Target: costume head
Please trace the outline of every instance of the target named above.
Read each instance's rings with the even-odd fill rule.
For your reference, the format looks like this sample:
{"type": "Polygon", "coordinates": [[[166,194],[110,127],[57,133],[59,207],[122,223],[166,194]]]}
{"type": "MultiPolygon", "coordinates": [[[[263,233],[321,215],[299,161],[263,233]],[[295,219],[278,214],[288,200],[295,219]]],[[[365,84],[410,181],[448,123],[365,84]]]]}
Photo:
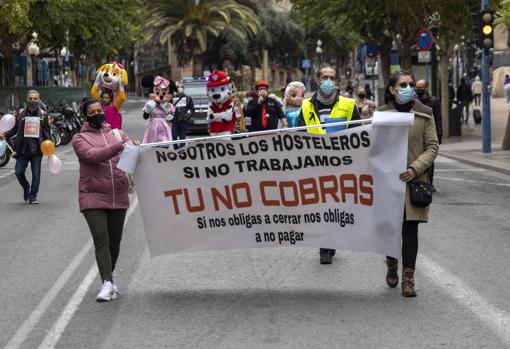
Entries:
{"type": "Polygon", "coordinates": [[[92,88],[91,93],[92,97],[99,99],[103,92],[103,91],[108,90],[112,91],[115,106],[119,109],[126,99],[124,88],[128,83],[128,78],[127,73],[122,64],[115,62],[105,64],[98,69],[96,73],[96,80],[92,88]]]}
{"type": "Polygon", "coordinates": [[[292,108],[290,109],[300,108],[305,94],[306,89],[304,84],[298,81],[293,81],[288,84],[285,90],[284,97],[284,109],[292,108]]]}
{"type": "Polygon", "coordinates": [[[230,100],[233,93],[233,87],[231,81],[229,77],[225,72],[215,70],[208,76],[207,89],[207,93],[210,101],[217,105],[221,105],[225,103],[230,100]]]}
{"type": "Polygon", "coordinates": [[[153,86],[154,101],[158,103],[162,103],[169,100],[169,94],[170,96],[172,92],[170,89],[170,81],[160,76],[156,76],[154,79],[153,86]]]}

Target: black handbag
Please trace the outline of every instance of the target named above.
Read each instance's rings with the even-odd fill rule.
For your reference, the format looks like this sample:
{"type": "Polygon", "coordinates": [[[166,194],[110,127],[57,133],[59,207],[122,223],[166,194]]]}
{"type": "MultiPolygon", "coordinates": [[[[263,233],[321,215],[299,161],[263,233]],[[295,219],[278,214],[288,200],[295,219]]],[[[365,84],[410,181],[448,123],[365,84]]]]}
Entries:
{"type": "Polygon", "coordinates": [[[432,185],[427,182],[417,181],[419,180],[414,180],[409,183],[411,205],[422,208],[428,207],[432,201],[433,189],[432,185]]]}

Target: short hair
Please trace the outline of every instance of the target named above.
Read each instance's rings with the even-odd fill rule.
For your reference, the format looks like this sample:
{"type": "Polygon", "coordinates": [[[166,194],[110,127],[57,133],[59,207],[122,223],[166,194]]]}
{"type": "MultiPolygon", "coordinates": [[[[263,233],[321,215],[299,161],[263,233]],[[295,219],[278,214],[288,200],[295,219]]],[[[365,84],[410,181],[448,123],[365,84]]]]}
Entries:
{"type": "Polygon", "coordinates": [[[320,79],[321,74],[322,70],[326,69],[330,69],[334,71],[335,73],[335,77],[338,79],[336,72],[336,70],[330,65],[326,64],[321,67],[320,68],[317,72],[317,74],[316,74],[318,79],[320,79]]]}
{"type": "Polygon", "coordinates": [[[36,95],[40,96],[40,93],[38,91],[34,90],[29,90],[27,93],[27,97],[31,94],[38,94],[36,95]]]}
{"type": "Polygon", "coordinates": [[[421,79],[416,82],[416,83],[420,81],[424,81],[426,89],[427,88],[429,87],[429,84],[427,80],[425,79],[421,79]]]}

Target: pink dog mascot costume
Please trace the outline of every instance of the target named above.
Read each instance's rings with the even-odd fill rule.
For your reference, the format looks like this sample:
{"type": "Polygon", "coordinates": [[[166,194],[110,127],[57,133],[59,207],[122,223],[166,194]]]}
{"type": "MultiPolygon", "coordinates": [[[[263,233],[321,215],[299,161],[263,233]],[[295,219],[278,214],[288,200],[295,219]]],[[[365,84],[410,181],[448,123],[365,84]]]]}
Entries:
{"type": "Polygon", "coordinates": [[[170,82],[161,76],[156,76],[153,83],[154,85],[153,92],[150,96],[151,100],[146,103],[143,109],[143,115],[144,119],[149,119],[143,139],[143,143],[150,143],[170,141],[172,140],[172,134],[171,129],[167,121],[172,121],[175,108],[170,102],[172,97],[170,89],[170,82]]]}
{"type": "Polygon", "coordinates": [[[207,117],[208,122],[209,120],[209,133],[211,136],[232,134],[234,130],[236,122],[236,114],[234,109],[234,105],[232,97],[233,87],[229,77],[225,72],[215,70],[208,76],[207,91],[210,102],[207,117]]]}

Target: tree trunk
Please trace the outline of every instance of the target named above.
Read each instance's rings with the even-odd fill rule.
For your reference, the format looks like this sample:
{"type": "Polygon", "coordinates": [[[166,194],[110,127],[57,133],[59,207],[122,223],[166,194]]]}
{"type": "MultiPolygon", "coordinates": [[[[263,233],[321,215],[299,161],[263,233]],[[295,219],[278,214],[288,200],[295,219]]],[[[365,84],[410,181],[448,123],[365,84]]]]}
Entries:
{"type": "Polygon", "coordinates": [[[450,116],[449,103],[450,98],[449,94],[448,77],[448,70],[450,54],[446,53],[442,53],[440,60],[440,65],[439,69],[441,82],[441,108],[443,127],[443,131],[444,137],[449,138],[449,120],[450,116]]]}
{"type": "Polygon", "coordinates": [[[509,112],[508,116],[505,134],[504,137],[502,147],[503,150],[510,150],[510,114],[509,112]]]}
{"type": "Polygon", "coordinates": [[[193,77],[202,77],[203,75],[203,56],[202,52],[199,47],[197,47],[193,50],[192,63],[192,71],[193,77]]]}
{"type": "Polygon", "coordinates": [[[250,81],[250,85],[248,89],[248,90],[252,90],[250,89],[255,86],[256,80],[256,66],[257,68],[256,62],[257,62],[255,54],[254,56],[253,54],[250,63],[250,74],[251,72],[250,81]]]}
{"type": "Polygon", "coordinates": [[[400,64],[401,70],[412,72],[412,60],[411,49],[411,45],[404,43],[403,42],[401,48],[399,48],[400,58],[400,64]]]}
{"type": "Polygon", "coordinates": [[[390,61],[389,57],[390,53],[390,47],[381,47],[380,50],[380,63],[379,70],[381,75],[382,73],[383,87],[388,83],[390,76],[390,61]]]}

